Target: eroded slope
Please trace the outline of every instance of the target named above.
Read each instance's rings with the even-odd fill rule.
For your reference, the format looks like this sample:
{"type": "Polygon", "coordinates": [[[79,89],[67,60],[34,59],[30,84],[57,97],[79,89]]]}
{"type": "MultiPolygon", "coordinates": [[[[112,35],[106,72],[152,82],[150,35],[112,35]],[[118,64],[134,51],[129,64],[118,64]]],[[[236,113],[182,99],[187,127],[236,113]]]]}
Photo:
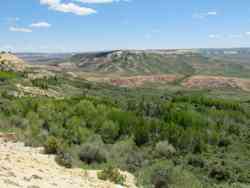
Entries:
{"type": "MultiPolygon", "coordinates": [[[[116,188],[123,186],[116,185],[110,182],[106,182],[98,179],[97,176],[97,171],[92,170],[72,169],[67,169],[60,166],[54,161],[54,155],[46,155],[42,154],[42,148],[36,148],[25,147],[23,143],[4,142],[0,135],[0,188],[55,188],[57,187],[62,188],[116,188]]],[[[127,178],[126,187],[135,188],[133,176],[127,173],[123,173],[127,178]]]]}

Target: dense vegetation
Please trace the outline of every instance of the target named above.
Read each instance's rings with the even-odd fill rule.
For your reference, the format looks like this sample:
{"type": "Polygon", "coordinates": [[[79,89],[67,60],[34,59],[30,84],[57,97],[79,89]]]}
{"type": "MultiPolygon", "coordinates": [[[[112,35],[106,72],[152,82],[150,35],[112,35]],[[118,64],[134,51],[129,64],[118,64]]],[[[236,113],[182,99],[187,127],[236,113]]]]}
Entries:
{"type": "MultiPolygon", "coordinates": [[[[27,146],[43,146],[47,154],[56,154],[55,162],[68,168],[77,167],[95,169],[104,169],[98,175],[101,179],[113,181],[122,184],[124,180],[118,169],[129,171],[135,175],[139,186],[147,188],[246,188],[250,186],[250,100],[249,93],[237,90],[189,90],[182,87],[177,83],[163,86],[159,89],[148,86],[144,88],[121,88],[101,83],[92,83],[85,80],[70,77],[63,73],[57,73],[49,77],[38,77],[30,79],[29,74],[34,74],[32,69],[22,73],[0,71],[0,131],[14,131],[27,146]],[[28,88],[34,88],[39,90],[59,94],[52,97],[41,97],[36,93],[35,97],[29,97],[34,93],[26,93],[16,86],[19,84],[28,88]]],[[[213,62],[201,60],[204,66],[213,67],[213,62]]],[[[181,68],[188,68],[184,65],[186,60],[180,61],[181,68]]],[[[197,60],[200,56],[189,56],[197,60]]],[[[169,67],[164,70],[176,70],[169,67]]],[[[171,64],[177,68],[178,63],[171,64]]],[[[139,57],[138,61],[146,62],[139,57]]],[[[130,59],[124,59],[123,64],[130,59]]],[[[193,69],[188,69],[192,74],[193,69]]],[[[186,69],[182,71],[189,73],[186,69]]],[[[232,73],[231,69],[226,69],[232,73]]],[[[116,64],[121,61],[117,60],[116,64]]]]}
{"type": "Polygon", "coordinates": [[[10,79],[16,78],[16,74],[2,71],[0,71],[0,82],[3,82],[10,79]]]}
{"type": "MultiPolygon", "coordinates": [[[[111,173],[115,173],[107,167],[111,166],[132,172],[136,175],[139,185],[158,188],[171,187],[177,188],[190,187],[248,187],[250,183],[250,112],[248,103],[224,99],[216,99],[201,95],[200,93],[188,94],[175,93],[175,95],[150,98],[152,97],[129,97],[119,98],[119,102],[106,97],[91,97],[87,95],[62,99],[56,99],[43,97],[37,98],[24,97],[19,99],[3,95],[0,101],[0,126],[3,131],[15,131],[26,144],[32,146],[44,146],[47,153],[52,154],[57,154],[56,162],[69,168],[73,166],[80,166],[86,168],[102,168],[111,173]]],[[[101,176],[105,179],[105,173],[101,176]]]]}

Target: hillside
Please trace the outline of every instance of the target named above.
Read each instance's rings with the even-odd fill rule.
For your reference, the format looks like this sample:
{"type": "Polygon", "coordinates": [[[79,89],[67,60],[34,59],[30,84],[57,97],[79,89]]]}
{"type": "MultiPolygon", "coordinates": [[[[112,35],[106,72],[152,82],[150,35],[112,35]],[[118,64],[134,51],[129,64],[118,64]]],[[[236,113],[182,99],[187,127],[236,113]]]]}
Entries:
{"type": "Polygon", "coordinates": [[[53,77],[57,76],[71,78],[78,80],[110,84],[115,86],[130,87],[142,87],[146,86],[153,87],[178,87],[190,89],[225,89],[249,91],[250,65],[249,59],[250,57],[250,49],[198,49],[196,50],[120,50],[103,52],[83,53],[72,55],[68,53],[64,54],[49,54],[29,53],[17,54],[17,56],[25,59],[30,64],[29,66],[32,70],[27,76],[32,79],[53,77]]]}
{"type": "MultiPolygon", "coordinates": [[[[107,88],[108,92],[103,89],[103,96],[106,92],[106,97],[89,95],[76,96],[58,100],[48,97],[29,97],[13,98],[3,95],[0,102],[0,130],[17,132],[18,138],[28,146],[39,147],[44,145],[46,153],[56,154],[61,165],[77,167],[83,170],[70,170],[57,166],[52,157],[38,153],[36,149],[28,148],[19,143],[15,144],[0,143],[0,175],[4,175],[0,180],[11,185],[18,183],[28,185],[37,185],[44,182],[44,188],[49,186],[55,182],[62,187],[70,184],[72,188],[76,188],[83,183],[86,187],[94,185],[101,188],[102,182],[96,179],[96,175],[89,181],[85,179],[87,169],[104,169],[111,166],[133,173],[139,186],[146,188],[157,188],[161,185],[171,188],[248,188],[250,184],[249,141],[250,130],[249,125],[250,116],[249,95],[248,100],[234,99],[226,99],[204,96],[208,93],[196,92],[177,92],[172,94],[166,93],[158,96],[158,90],[152,89],[153,96],[149,91],[138,92],[138,90],[112,90],[107,88]]],[[[108,173],[108,177],[113,177],[108,173]]]]}
{"type": "MultiPolygon", "coordinates": [[[[228,60],[227,56],[211,55],[208,54],[202,51],[167,51],[162,50],[150,51],[122,50],[120,51],[115,51],[95,53],[85,53],[73,55],[68,62],[78,66],[77,68],[85,72],[108,74],[129,75],[144,75],[167,74],[173,74],[194,75],[198,74],[205,75],[215,75],[237,77],[250,77],[250,63],[246,63],[239,61],[235,57],[235,61],[228,60]]],[[[58,66],[64,66],[62,64],[58,66]]]]}
{"type": "MultiPolygon", "coordinates": [[[[25,71],[5,70],[0,71],[0,132],[10,132],[15,133],[18,143],[0,142],[0,185],[33,188],[40,185],[41,188],[50,186],[77,188],[82,185],[86,187],[118,187],[114,183],[106,182],[108,180],[117,184],[127,184],[122,172],[136,179],[128,182],[137,182],[137,187],[150,188],[247,188],[250,184],[249,142],[250,134],[250,80],[247,76],[249,64],[246,57],[241,56],[242,61],[237,62],[224,55],[211,55],[193,51],[121,51],[80,55],[75,55],[69,59],[65,58],[58,64],[30,64],[25,71]],[[132,68],[125,63],[130,62],[134,65],[139,65],[132,68]],[[111,67],[119,65],[119,71],[111,67]],[[237,68],[238,65],[242,66],[243,71],[237,68]],[[152,60],[157,63],[151,65],[152,60]],[[126,66],[122,67],[124,61],[126,66]]],[[[126,187],[134,187],[133,183],[126,187]]]]}

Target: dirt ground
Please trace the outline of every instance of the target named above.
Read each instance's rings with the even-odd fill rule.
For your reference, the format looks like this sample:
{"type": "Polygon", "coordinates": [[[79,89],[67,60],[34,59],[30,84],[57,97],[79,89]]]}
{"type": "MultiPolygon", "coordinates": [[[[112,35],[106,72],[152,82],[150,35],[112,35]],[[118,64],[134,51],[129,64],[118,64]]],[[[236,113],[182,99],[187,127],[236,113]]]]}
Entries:
{"type": "MultiPolygon", "coordinates": [[[[110,182],[99,180],[97,177],[97,171],[92,170],[72,169],[67,169],[58,165],[54,160],[55,156],[51,155],[45,155],[42,148],[35,148],[25,147],[23,143],[17,142],[6,142],[6,138],[0,135],[0,187],[3,188],[121,188],[125,187],[132,188],[136,188],[134,178],[130,173],[122,172],[126,179],[126,186],[116,185],[110,182]]],[[[14,139],[9,139],[12,141],[14,139]]],[[[9,137],[12,138],[13,136],[9,137]]]]}

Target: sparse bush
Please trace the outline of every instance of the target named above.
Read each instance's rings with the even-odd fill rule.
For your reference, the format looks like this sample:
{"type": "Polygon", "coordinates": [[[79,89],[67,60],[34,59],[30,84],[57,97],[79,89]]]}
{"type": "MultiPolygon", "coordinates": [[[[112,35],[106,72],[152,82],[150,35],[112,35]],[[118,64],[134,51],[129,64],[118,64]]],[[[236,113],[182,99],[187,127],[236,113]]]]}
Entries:
{"type": "Polygon", "coordinates": [[[26,119],[18,117],[19,116],[13,116],[11,119],[11,123],[14,127],[24,129],[28,127],[29,125],[29,123],[26,119]]]}
{"type": "Polygon", "coordinates": [[[136,150],[136,147],[134,142],[132,138],[127,138],[129,139],[126,139],[119,141],[112,145],[109,151],[108,156],[109,159],[112,159],[112,165],[113,163],[116,167],[117,166],[122,169],[128,169],[126,161],[128,157],[130,154],[131,153],[136,150]]]}
{"type": "Polygon", "coordinates": [[[169,188],[170,182],[170,170],[169,170],[165,168],[159,168],[161,169],[156,169],[152,175],[151,178],[152,183],[154,186],[154,188],[169,188]]]}
{"type": "Polygon", "coordinates": [[[67,168],[72,168],[72,156],[68,153],[62,152],[58,152],[60,153],[56,156],[55,160],[58,164],[67,168]]]}
{"type": "Polygon", "coordinates": [[[125,182],[125,177],[121,174],[117,168],[109,167],[106,168],[102,171],[98,173],[98,178],[102,180],[108,180],[115,183],[116,184],[118,184],[123,185],[125,182]]]}
{"type": "Polygon", "coordinates": [[[159,157],[171,158],[176,152],[175,148],[172,145],[167,142],[169,141],[160,141],[162,142],[158,142],[155,147],[155,149],[157,153],[157,155],[161,156],[159,157]]]}
{"type": "Polygon", "coordinates": [[[127,169],[132,172],[133,172],[142,167],[145,159],[144,158],[143,154],[141,152],[137,151],[133,151],[127,156],[126,163],[127,169]]]}
{"type": "Polygon", "coordinates": [[[200,156],[192,155],[188,157],[188,164],[193,166],[194,167],[203,168],[205,166],[205,162],[204,161],[200,156]]]}
{"type": "Polygon", "coordinates": [[[107,161],[107,157],[106,152],[103,148],[102,146],[97,145],[89,143],[82,145],[81,148],[79,155],[80,160],[88,164],[95,163],[100,163],[105,162],[107,161]]]}
{"type": "Polygon", "coordinates": [[[218,146],[221,147],[228,147],[231,143],[232,142],[230,138],[223,136],[219,141],[218,146]]]}
{"type": "Polygon", "coordinates": [[[57,154],[58,150],[59,150],[60,144],[57,138],[56,138],[52,136],[50,137],[48,137],[48,138],[44,145],[44,150],[46,154],[57,154]]]}
{"type": "Polygon", "coordinates": [[[204,137],[203,139],[200,135],[196,135],[196,136],[197,137],[193,138],[191,146],[192,146],[192,152],[195,154],[201,153],[207,149],[206,146],[206,144],[204,142],[204,137]]]}
{"type": "Polygon", "coordinates": [[[225,181],[230,179],[231,177],[231,175],[230,170],[220,164],[216,164],[212,166],[210,171],[209,174],[210,177],[215,179],[219,181],[225,181]]]}

